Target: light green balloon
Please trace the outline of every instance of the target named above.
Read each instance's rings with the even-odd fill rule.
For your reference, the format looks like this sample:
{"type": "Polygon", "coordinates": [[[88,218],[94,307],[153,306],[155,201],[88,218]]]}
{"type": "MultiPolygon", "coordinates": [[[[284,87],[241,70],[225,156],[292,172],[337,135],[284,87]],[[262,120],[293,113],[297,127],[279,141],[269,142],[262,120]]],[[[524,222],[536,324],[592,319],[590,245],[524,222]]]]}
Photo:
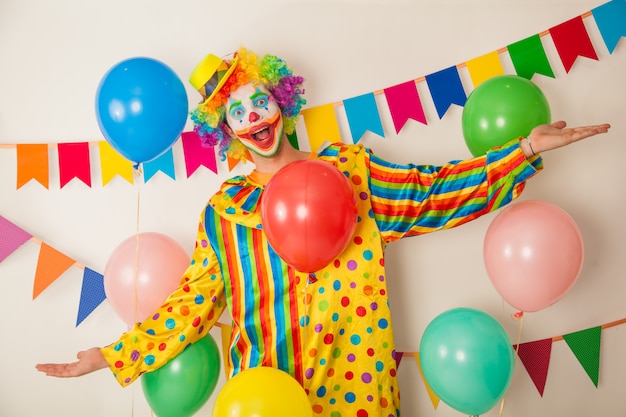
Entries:
{"type": "Polygon", "coordinates": [[[490,78],[477,86],[470,94],[465,104],[462,115],[462,131],[467,146],[474,157],[484,155],[490,148],[502,145],[511,140],[521,136],[526,137],[534,127],[551,122],[551,113],[548,101],[542,91],[532,82],[522,77],[514,75],[503,75],[490,78]]]}

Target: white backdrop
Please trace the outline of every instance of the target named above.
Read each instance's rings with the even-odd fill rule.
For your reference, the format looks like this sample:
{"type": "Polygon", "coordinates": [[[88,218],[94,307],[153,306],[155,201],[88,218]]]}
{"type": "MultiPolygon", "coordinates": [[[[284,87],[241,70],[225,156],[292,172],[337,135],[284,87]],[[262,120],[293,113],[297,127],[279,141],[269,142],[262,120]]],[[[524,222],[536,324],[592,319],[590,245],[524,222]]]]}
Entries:
{"type": "MultiPolygon", "coordinates": [[[[104,74],[113,64],[130,57],[149,56],[169,64],[185,82],[194,64],[208,52],[224,55],[243,45],[261,53],[272,53],[286,58],[296,72],[306,77],[308,107],[335,102],[420,77],[479,56],[548,29],[603,4],[596,0],[483,0],[477,1],[445,0],[223,1],[110,0],[102,3],[71,0],[0,0],[0,144],[77,142],[102,140],[94,114],[95,89],[104,74]]],[[[626,200],[623,185],[626,176],[624,127],[626,51],[623,41],[609,54],[592,19],[584,19],[600,60],[579,58],[567,75],[548,37],[543,39],[556,79],[536,75],[534,79],[549,99],[554,120],[566,119],[571,126],[611,122],[611,133],[544,155],[546,169],[529,183],[522,199],[541,199],[561,206],[576,220],[585,241],[585,264],[578,282],[562,300],[545,310],[525,315],[521,342],[554,337],[625,318],[626,223],[621,220],[626,200]]],[[[75,327],[82,271],[72,267],[36,299],[32,301],[32,286],[39,245],[29,241],[0,264],[0,315],[2,328],[0,388],[0,415],[12,417],[51,416],[151,416],[139,383],[122,390],[106,370],[78,379],[64,380],[44,377],[33,368],[37,362],[73,360],[76,351],[113,342],[126,327],[105,300],[80,326],[75,327]]],[[[88,187],[76,179],[60,190],[56,162],[51,158],[50,190],[33,181],[16,191],[15,147],[0,147],[0,214],[51,246],[101,273],[112,250],[136,230],[161,232],[175,239],[191,253],[198,215],[206,200],[229,174],[217,175],[202,167],[188,180],[183,169],[181,144],[173,146],[177,163],[176,181],[160,174],[148,182],[132,185],[119,177],[103,187],[99,179],[99,164],[92,160],[93,187],[88,187]]],[[[482,259],[482,241],[493,214],[460,228],[400,242],[389,247],[387,264],[398,351],[417,352],[423,330],[435,316],[453,307],[475,307],[496,317],[516,342],[520,323],[511,319],[512,310],[497,294],[486,275],[482,259]]],[[[542,399],[519,360],[504,407],[504,416],[623,415],[626,411],[626,362],[621,354],[626,346],[626,328],[616,326],[602,332],[599,387],[595,387],[564,342],[554,342],[545,392],[542,399]]],[[[383,157],[400,162],[439,163],[470,156],[461,135],[461,107],[453,106],[440,121],[425,89],[419,85],[429,125],[411,122],[396,136],[389,118],[384,119],[386,138],[367,133],[361,142],[383,157]]],[[[403,416],[459,416],[458,412],[442,403],[434,410],[412,357],[405,357],[400,366],[403,416]]],[[[214,395],[197,415],[210,416],[214,395]]],[[[187,85],[191,107],[199,96],[187,85]]],[[[500,54],[506,70],[513,73],[506,54],[500,54]]],[[[346,123],[340,118],[340,128],[348,141],[346,123]]],[[[249,165],[237,167],[236,172],[248,172],[249,165]]],[[[497,407],[487,415],[500,415],[497,407]]],[[[467,92],[472,84],[464,78],[467,92]]]]}

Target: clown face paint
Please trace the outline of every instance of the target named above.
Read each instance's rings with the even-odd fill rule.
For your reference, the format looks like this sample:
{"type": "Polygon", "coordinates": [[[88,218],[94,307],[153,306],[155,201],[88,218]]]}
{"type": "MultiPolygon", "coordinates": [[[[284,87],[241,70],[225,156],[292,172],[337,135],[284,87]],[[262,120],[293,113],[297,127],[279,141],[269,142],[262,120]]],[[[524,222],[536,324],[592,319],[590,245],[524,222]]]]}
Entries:
{"type": "Polygon", "coordinates": [[[260,84],[256,86],[251,82],[230,93],[226,106],[226,121],[233,132],[245,147],[261,156],[270,157],[276,154],[280,146],[283,134],[282,112],[266,87],[260,84]]]}

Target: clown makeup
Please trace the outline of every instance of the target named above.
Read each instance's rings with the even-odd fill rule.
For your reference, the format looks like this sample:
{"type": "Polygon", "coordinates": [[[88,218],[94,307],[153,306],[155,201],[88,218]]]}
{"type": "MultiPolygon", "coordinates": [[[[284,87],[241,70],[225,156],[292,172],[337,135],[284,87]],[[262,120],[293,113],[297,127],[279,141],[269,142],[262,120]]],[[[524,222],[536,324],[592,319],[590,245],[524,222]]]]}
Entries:
{"type": "Polygon", "coordinates": [[[234,134],[246,148],[261,156],[270,157],[276,154],[280,146],[283,134],[283,128],[282,113],[278,105],[264,85],[249,83],[231,92],[226,104],[226,121],[234,134]]]}

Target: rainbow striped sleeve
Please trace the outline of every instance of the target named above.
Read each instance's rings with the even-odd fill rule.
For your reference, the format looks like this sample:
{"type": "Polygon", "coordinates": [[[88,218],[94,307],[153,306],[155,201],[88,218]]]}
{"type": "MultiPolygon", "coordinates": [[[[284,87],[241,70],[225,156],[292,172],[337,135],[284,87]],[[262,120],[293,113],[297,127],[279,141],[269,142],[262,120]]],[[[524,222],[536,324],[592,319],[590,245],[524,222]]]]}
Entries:
{"type": "Polygon", "coordinates": [[[386,242],[394,241],[406,236],[412,236],[450,228],[463,224],[509,203],[520,195],[524,188],[526,180],[543,168],[542,159],[537,156],[527,161],[519,145],[519,140],[515,139],[501,146],[492,149],[483,156],[463,161],[453,161],[442,166],[422,165],[403,165],[391,163],[378,158],[369,151],[370,183],[372,205],[375,218],[386,242]]]}

